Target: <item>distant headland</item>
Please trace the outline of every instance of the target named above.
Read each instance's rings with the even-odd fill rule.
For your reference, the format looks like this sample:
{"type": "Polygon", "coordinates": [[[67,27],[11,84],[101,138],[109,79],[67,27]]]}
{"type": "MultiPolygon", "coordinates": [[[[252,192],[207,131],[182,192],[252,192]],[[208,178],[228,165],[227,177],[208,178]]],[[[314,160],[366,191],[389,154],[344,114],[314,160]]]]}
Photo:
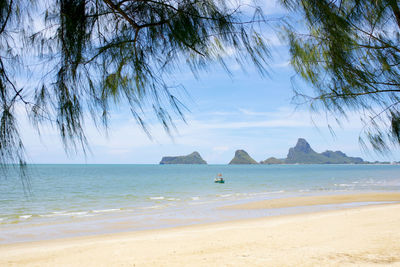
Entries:
{"type": "Polygon", "coordinates": [[[285,158],[285,163],[292,164],[359,164],[364,162],[363,158],[357,157],[349,157],[344,153],[340,151],[332,151],[328,150],[322,153],[318,153],[314,151],[306,140],[302,138],[299,138],[295,147],[290,148],[286,159],[285,158]]]}
{"type": "Polygon", "coordinates": [[[186,156],[171,156],[163,157],[159,164],[206,164],[208,163],[204,160],[202,158],[198,152],[196,151],[186,156]]]}
{"type": "Polygon", "coordinates": [[[234,158],[228,163],[231,164],[257,164],[259,163],[252,158],[251,158],[247,152],[243,150],[236,150],[234,158]]]}
{"type": "MultiPolygon", "coordinates": [[[[299,138],[295,146],[289,149],[288,153],[286,158],[280,159],[274,157],[270,157],[265,160],[258,162],[253,159],[245,150],[236,150],[234,157],[228,164],[372,164],[359,157],[351,157],[340,151],[336,151],[326,150],[325,152],[319,153],[313,150],[308,142],[303,138],[299,138]]],[[[197,151],[185,156],[167,157],[163,157],[160,164],[207,164],[207,162],[203,159],[197,151]]],[[[373,164],[389,164],[389,162],[374,162],[373,164]]]]}

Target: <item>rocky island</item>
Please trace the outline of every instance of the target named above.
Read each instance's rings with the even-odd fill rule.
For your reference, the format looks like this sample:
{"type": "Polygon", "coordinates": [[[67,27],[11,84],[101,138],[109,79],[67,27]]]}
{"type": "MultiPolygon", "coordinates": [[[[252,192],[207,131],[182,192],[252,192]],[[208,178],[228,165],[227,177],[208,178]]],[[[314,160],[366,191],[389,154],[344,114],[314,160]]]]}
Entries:
{"type": "Polygon", "coordinates": [[[198,152],[196,151],[186,156],[171,156],[163,157],[159,164],[163,165],[164,164],[206,164],[208,163],[204,160],[202,158],[198,152]]]}
{"type": "Polygon", "coordinates": [[[278,159],[274,157],[271,157],[263,161],[260,161],[260,164],[283,164],[285,163],[284,160],[278,159]]]}
{"type": "Polygon", "coordinates": [[[251,158],[247,152],[243,150],[236,150],[234,158],[228,163],[231,164],[257,164],[259,163],[252,158],[251,158]]]}
{"type": "Polygon", "coordinates": [[[364,163],[363,159],[358,157],[349,157],[344,153],[340,151],[332,151],[328,150],[322,153],[318,153],[314,151],[306,140],[302,138],[299,138],[295,147],[289,149],[289,151],[285,163],[292,164],[297,164],[295,163],[304,164],[359,164],[364,163]]]}
{"type": "MultiPolygon", "coordinates": [[[[379,164],[379,162],[372,163],[365,161],[359,157],[350,157],[340,151],[336,151],[326,150],[325,152],[319,153],[313,150],[308,142],[303,138],[299,138],[295,146],[290,148],[286,158],[279,159],[274,157],[270,157],[265,160],[258,162],[253,159],[245,150],[236,150],[235,155],[229,164],[270,164],[268,165],[277,164],[379,164]]],[[[163,157],[159,164],[208,164],[205,162],[197,151],[185,156],[171,156],[163,157]]],[[[390,164],[390,162],[385,162],[386,164],[390,164]]]]}

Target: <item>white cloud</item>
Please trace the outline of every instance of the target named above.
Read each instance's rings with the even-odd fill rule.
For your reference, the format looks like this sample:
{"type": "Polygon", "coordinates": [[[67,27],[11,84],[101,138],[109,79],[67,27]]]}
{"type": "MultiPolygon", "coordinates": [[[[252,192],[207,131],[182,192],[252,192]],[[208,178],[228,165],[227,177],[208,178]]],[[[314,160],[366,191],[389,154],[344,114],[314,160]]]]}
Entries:
{"type": "Polygon", "coordinates": [[[350,114],[347,122],[343,122],[343,129],[337,128],[340,137],[340,132],[352,133],[351,138],[345,135],[345,139],[338,143],[332,141],[332,137],[327,129],[327,117],[322,114],[312,114],[303,110],[295,111],[290,107],[285,106],[272,111],[256,110],[245,108],[239,108],[237,112],[217,112],[219,116],[214,116],[207,115],[205,119],[193,116],[188,118],[188,125],[178,120],[176,124],[178,132],[173,134],[173,138],[169,137],[160,125],[154,123],[150,129],[154,140],[150,140],[133,119],[116,121],[111,125],[108,137],[98,132],[92,123],[86,123],[86,131],[93,153],[88,155],[87,159],[81,155],[70,158],[66,157],[56,129],[45,127],[40,141],[33,129],[26,120],[22,120],[20,124],[25,143],[31,162],[72,162],[77,163],[86,161],[92,163],[156,163],[164,155],[175,155],[186,154],[196,150],[210,163],[226,163],[232,158],[234,150],[241,148],[245,149],[258,160],[264,159],[268,156],[285,156],[289,147],[294,145],[295,140],[299,137],[306,137],[317,151],[328,149],[340,149],[350,155],[357,155],[357,136],[362,126],[357,114],[350,114]]]}
{"type": "Polygon", "coordinates": [[[224,152],[229,150],[231,148],[227,146],[217,146],[212,148],[213,151],[224,152]]]}
{"type": "Polygon", "coordinates": [[[264,15],[279,14],[283,14],[287,12],[281,5],[278,0],[231,0],[226,2],[229,8],[236,9],[238,6],[242,12],[246,14],[251,15],[254,13],[254,9],[256,6],[261,8],[264,15]]]}
{"type": "Polygon", "coordinates": [[[308,127],[312,125],[306,121],[293,120],[281,119],[269,119],[271,120],[251,121],[225,122],[206,123],[200,122],[195,122],[191,124],[193,126],[197,128],[208,129],[230,129],[234,130],[234,129],[257,128],[264,128],[287,127],[308,127]]]}
{"type": "Polygon", "coordinates": [[[271,63],[271,67],[280,68],[286,68],[291,66],[290,61],[288,60],[286,61],[279,62],[272,64],[271,63]]]}
{"type": "Polygon", "coordinates": [[[239,108],[239,110],[242,114],[246,115],[257,116],[267,116],[271,115],[271,112],[255,112],[247,109],[241,108],[239,108]]]}
{"type": "Polygon", "coordinates": [[[274,47],[281,46],[285,45],[285,42],[281,40],[282,39],[278,37],[276,33],[272,32],[271,32],[264,36],[266,40],[268,45],[274,47]]]}
{"type": "Polygon", "coordinates": [[[230,112],[222,111],[216,111],[212,112],[209,112],[208,115],[213,116],[222,116],[235,115],[239,114],[237,112],[233,112],[229,111],[230,112]]]}

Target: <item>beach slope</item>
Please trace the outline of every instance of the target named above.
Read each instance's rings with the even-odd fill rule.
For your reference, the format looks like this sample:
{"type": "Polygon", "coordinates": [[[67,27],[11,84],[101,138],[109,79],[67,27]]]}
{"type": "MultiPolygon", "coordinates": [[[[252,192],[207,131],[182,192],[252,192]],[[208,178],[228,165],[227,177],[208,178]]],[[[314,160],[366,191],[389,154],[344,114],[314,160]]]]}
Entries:
{"type": "Polygon", "coordinates": [[[0,246],[0,266],[167,266],[358,266],[387,265],[400,266],[400,204],[386,204],[340,210],[235,221],[168,229],[103,235],[27,243],[4,245],[0,246]]]}

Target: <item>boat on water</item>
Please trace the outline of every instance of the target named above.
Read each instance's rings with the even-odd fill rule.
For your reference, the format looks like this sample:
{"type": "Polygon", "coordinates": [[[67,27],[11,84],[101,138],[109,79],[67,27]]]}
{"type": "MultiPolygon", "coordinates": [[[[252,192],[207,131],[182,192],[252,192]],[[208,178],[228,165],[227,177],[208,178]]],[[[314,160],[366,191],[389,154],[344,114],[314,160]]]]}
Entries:
{"type": "Polygon", "coordinates": [[[218,174],[214,181],[216,183],[225,183],[224,178],[223,180],[222,174],[218,174]]]}

